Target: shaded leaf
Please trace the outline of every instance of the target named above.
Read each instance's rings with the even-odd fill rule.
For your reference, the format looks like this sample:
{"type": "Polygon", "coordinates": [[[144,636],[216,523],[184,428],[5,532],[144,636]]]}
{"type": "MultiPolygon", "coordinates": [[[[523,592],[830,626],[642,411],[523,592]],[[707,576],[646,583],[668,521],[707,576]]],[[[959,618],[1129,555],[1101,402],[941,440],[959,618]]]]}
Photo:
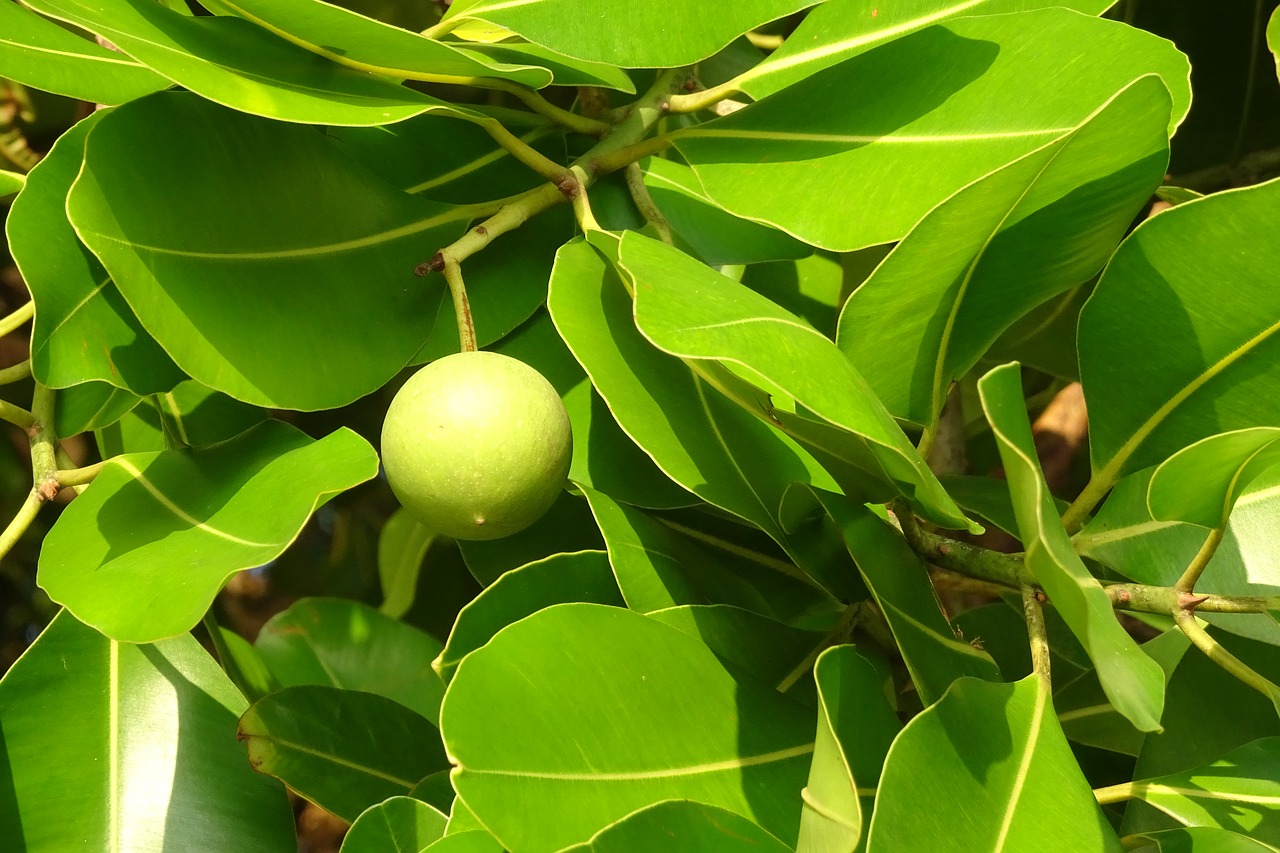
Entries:
{"type": "Polygon", "coordinates": [[[393,701],[373,694],[316,686],[294,686],[269,695],[251,706],[240,719],[238,738],[246,743],[249,762],[259,772],[278,777],[297,793],[345,820],[354,821],[364,810],[392,796],[406,796],[420,779],[449,765],[437,730],[424,718],[393,701]]]}
{"type": "Polygon", "coordinates": [[[395,619],[403,617],[413,604],[422,563],[436,535],[425,527],[406,509],[398,508],[380,530],[378,545],[378,570],[384,600],[380,608],[383,613],[395,619]]]}
{"type": "Polygon", "coordinates": [[[784,853],[790,849],[755,823],[740,815],[719,807],[689,800],[667,800],[641,809],[603,829],[586,842],[565,849],[564,853],[629,853],[640,850],[661,850],[673,853],[700,853],[712,850],[728,853],[784,853]]]}
{"type": "Polygon", "coordinates": [[[428,804],[409,797],[396,796],[368,808],[355,820],[343,839],[340,853],[417,853],[443,837],[447,817],[428,804]]]}
{"type": "MultiPolygon", "coordinates": [[[[68,437],[92,430],[104,430],[117,422],[141,403],[141,399],[130,392],[105,383],[93,381],[72,386],[58,391],[54,417],[56,434],[61,437],[68,437]]],[[[126,451],[118,444],[110,447],[114,452],[103,452],[104,458],[126,451]]],[[[107,450],[108,445],[100,445],[100,449],[107,450]]]]}
{"type": "Polygon", "coordinates": [[[101,631],[128,642],[146,642],[188,631],[200,619],[225,581],[236,572],[262,565],[279,556],[298,534],[313,510],[332,496],[375,476],[377,456],[365,441],[346,428],[316,442],[281,422],[269,421],[231,441],[205,449],[128,454],[110,459],[87,491],[65,509],[43,543],[37,582],[56,600],[101,631]]]}
{"type": "Polygon", "coordinates": [[[1243,835],[1212,827],[1191,827],[1178,829],[1144,833],[1128,836],[1126,840],[1151,842],[1160,853],[1273,853],[1276,848],[1243,835]]]}
{"type": "Polygon", "coordinates": [[[431,853],[505,853],[502,845],[487,832],[482,830],[466,830],[450,834],[434,842],[421,852],[431,851],[431,853]]]}

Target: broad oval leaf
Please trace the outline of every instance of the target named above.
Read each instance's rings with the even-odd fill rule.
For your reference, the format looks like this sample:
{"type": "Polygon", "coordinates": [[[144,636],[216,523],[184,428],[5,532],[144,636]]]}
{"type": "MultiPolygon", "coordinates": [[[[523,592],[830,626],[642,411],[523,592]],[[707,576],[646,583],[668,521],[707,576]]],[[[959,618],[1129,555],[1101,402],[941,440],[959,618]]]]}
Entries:
{"type": "MultiPolygon", "coordinates": [[[[0,76],[37,89],[99,104],[118,104],[167,87],[170,82],[124,54],[110,50],[37,15],[15,2],[7,2],[0,5],[0,76]]],[[[5,194],[0,178],[0,197],[5,194]]]]}
{"type": "Polygon", "coordinates": [[[226,580],[236,572],[262,565],[277,557],[291,543],[315,508],[333,496],[373,477],[377,471],[377,456],[364,439],[344,428],[317,442],[279,421],[268,421],[228,442],[199,450],[138,453],[111,458],[87,491],[66,508],[46,538],[40,556],[38,582],[52,598],[107,635],[129,642],[148,642],[186,632],[199,621],[226,580]]]}
{"type": "Polygon", "coordinates": [[[569,554],[557,554],[504,573],[460,611],[444,648],[431,664],[447,685],[451,680],[464,656],[483,646],[503,628],[552,605],[576,602],[587,602],[620,607],[624,605],[606,555],[599,551],[586,551],[569,554]]]}
{"type": "Polygon", "coordinates": [[[395,796],[368,808],[355,820],[343,839],[340,853],[419,853],[443,836],[448,818],[427,803],[405,796],[395,796]]]}
{"type": "MultiPolygon", "coordinates": [[[[633,283],[635,324],[652,343],[667,353],[696,362],[707,360],[744,369],[762,389],[777,390],[845,434],[825,440],[818,449],[871,467],[878,478],[886,478],[931,521],[954,529],[971,526],[853,364],[829,339],[766,298],[720,274],[670,246],[629,231],[620,240],[618,261],[633,283]],[[874,461],[869,465],[863,460],[868,454],[874,461]]],[[[792,426],[792,419],[770,406],[766,412],[755,412],[805,443],[810,434],[792,426]]]]}
{"type": "Polygon", "coordinates": [[[798,853],[848,853],[865,846],[865,829],[869,820],[884,760],[901,726],[883,691],[885,686],[875,668],[851,646],[845,645],[825,650],[815,663],[814,672],[818,687],[819,711],[816,746],[807,786],[804,790],[798,853]]]}
{"type": "Polygon", "coordinates": [[[841,314],[837,342],[893,416],[934,428],[951,384],[970,370],[1004,331],[1036,305],[1090,278],[1100,270],[1138,211],[1161,181],[1168,163],[1169,95],[1159,77],[1152,75],[1136,81],[1059,138],[967,186],[932,210],[850,296],[841,314]]]}
{"type": "Polygon", "coordinates": [[[208,386],[256,405],[311,410],[340,406],[371,392],[391,378],[418,351],[444,296],[442,282],[414,278],[413,268],[433,246],[444,246],[463,230],[471,213],[404,195],[339,154],[318,131],[229,112],[187,93],[162,93],[118,108],[94,129],[83,168],[67,203],[78,236],[99,256],[144,326],[189,375],[208,386]]]}
{"type": "Polygon", "coordinates": [[[393,619],[362,603],[339,599],[304,598],[272,617],[261,629],[254,644],[266,666],[281,686],[320,685],[374,693],[398,702],[436,724],[445,687],[428,664],[443,648],[441,643],[416,628],[393,619]]]}
{"type": "Polygon", "coordinates": [[[477,118],[479,114],[401,86],[397,81],[340,66],[239,18],[187,16],[150,0],[27,0],[26,5],[41,14],[76,25],[104,38],[157,73],[211,101],[239,110],[285,121],[331,125],[383,125],[434,110],[477,118]]]}
{"type": "Polygon", "coordinates": [[[588,841],[565,849],[562,853],[629,853],[646,850],[661,850],[665,853],[703,853],[709,851],[728,853],[786,853],[792,849],[745,817],[722,808],[689,800],[667,800],[639,810],[600,831],[588,841]]]}
{"type": "Polygon", "coordinates": [[[192,636],[185,635],[144,646],[114,641],[81,623],[64,609],[0,681],[0,715],[4,720],[3,756],[6,795],[0,798],[0,820],[7,848],[21,851],[112,850],[158,853],[168,850],[238,850],[289,851],[296,849],[292,812],[281,784],[252,773],[233,737],[237,717],[248,704],[214,661],[192,636]],[[235,815],[235,820],[210,820],[215,815],[235,815]]]}
{"type": "Polygon", "coordinates": [[[1159,731],[1164,697],[1164,678],[1160,666],[1143,652],[1115,618],[1113,607],[1099,581],[1091,575],[1072,546],[1044,480],[1025,407],[1018,364],[997,367],[978,382],[983,408],[994,432],[1012,496],[1020,536],[1026,550],[1025,567],[1044,590],[1096,667],[1103,688],[1113,705],[1141,731],[1159,731]]]}
{"type": "Polygon", "coordinates": [[[240,717],[238,738],[245,743],[249,763],[256,771],[278,777],[297,793],[345,820],[353,821],[368,808],[393,796],[406,796],[422,778],[449,766],[437,729],[423,717],[387,698],[373,694],[319,686],[294,686],[272,693],[255,703],[240,717]]]}
{"type": "Polygon", "coordinates": [[[499,77],[539,89],[551,82],[552,74],[544,68],[488,61],[480,55],[371,18],[340,6],[316,0],[217,0],[217,7],[252,22],[309,51],[351,68],[395,79],[416,79],[431,82],[472,82],[465,78],[499,77]]]}
{"type": "Polygon", "coordinates": [[[67,217],[66,199],[83,162],[87,136],[109,112],[97,111],[64,133],[28,176],[27,189],[14,201],[5,225],[12,255],[34,299],[36,312],[30,341],[33,376],[49,387],[62,388],[97,380],[142,395],[168,391],[184,376],[157,342],[146,332],[99,261],[79,239],[67,217]]]}
{"type": "Polygon", "coordinates": [[[697,174],[710,198],[737,215],[774,226],[822,248],[845,251],[899,239],[933,206],[972,181],[1070,131],[1114,93],[1143,75],[1158,72],[1175,96],[1171,128],[1185,115],[1189,101],[1187,60],[1169,42],[1116,22],[1094,19],[1062,8],[960,19],[923,29],[818,73],[734,114],[676,134],[676,145],[697,174]],[[831,216],[830,199],[851,200],[839,216],[831,216]],[[1060,74],[1064,65],[1074,69],[1068,79],[1060,74]]]}
{"type": "Polygon", "coordinates": [[[1260,427],[1212,436],[1183,449],[1159,465],[1152,475],[1148,488],[1147,501],[1153,518],[1162,521],[1183,521],[1211,528],[1224,527],[1236,502],[1260,475],[1280,462],[1280,428],[1260,427]]]}
{"type": "Polygon", "coordinates": [[[631,68],[657,68],[689,65],[709,57],[746,31],[815,4],[816,0],[743,0],[718,8],[713,15],[681,0],[655,0],[638,5],[622,0],[456,0],[450,7],[441,25],[452,26],[473,20],[489,22],[517,33],[531,41],[568,56],[631,68]]]}
{"type": "Polygon", "coordinates": [[[646,805],[669,799],[694,799],[747,816],[778,837],[794,837],[798,828],[797,799],[813,748],[811,713],[769,688],[735,679],[711,651],[695,639],[629,610],[573,603],[546,609],[508,627],[461,663],[442,707],[442,729],[449,752],[458,765],[452,779],[461,799],[512,853],[555,850],[586,840],[603,827],[646,805]]]}
{"type": "Polygon", "coordinates": [[[1274,287],[1274,272],[1280,262],[1280,244],[1270,238],[1280,224],[1280,179],[1258,186],[1215,194],[1174,208],[1145,221],[1119,247],[1080,316],[1078,336],[1082,382],[1089,407],[1091,463],[1096,484],[1110,486],[1124,474],[1155,464],[1199,439],[1222,432],[1280,423],[1280,290],[1274,287]],[[1239,245],[1253,246],[1248,252],[1234,250],[1239,245]]]}
{"type": "Polygon", "coordinates": [[[1035,850],[1122,851],[1122,846],[1100,808],[1055,719],[1047,685],[1037,674],[1013,684],[998,684],[969,679],[959,680],[943,699],[912,719],[890,747],[881,778],[867,847],[870,853],[936,849],[937,840],[944,837],[954,850],[1035,850]]]}
{"type": "Polygon", "coordinates": [[[487,832],[482,830],[473,829],[471,830],[460,830],[434,842],[420,853],[473,853],[505,853],[502,845],[487,832]]]}
{"type": "MultiPolygon", "coordinates": [[[[1186,827],[1178,829],[1139,833],[1126,837],[1135,843],[1140,840],[1152,844],[1158,853],[1273,853],[1277,848],[1244,835],[1213,827],[1186,827]]],[[[1136,848],[1145,852],[1151,848],[1136,848]]]]}

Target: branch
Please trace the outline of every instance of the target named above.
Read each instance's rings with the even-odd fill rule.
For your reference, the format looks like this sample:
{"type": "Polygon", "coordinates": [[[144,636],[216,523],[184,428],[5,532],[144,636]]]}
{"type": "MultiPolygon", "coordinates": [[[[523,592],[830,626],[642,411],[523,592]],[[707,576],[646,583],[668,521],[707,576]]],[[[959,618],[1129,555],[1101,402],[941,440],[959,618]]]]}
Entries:
{"type": "Polygon", "coordinates": [[[1191,593],[1202,574],[1215,553],[1224,535],[1224,527],[1220,526],[1211,530],[1202,546],[1175,585],[1175,589],[1180,592],[1191,593]]]}
{"type": "Polygon", "coordinates": [[[17,329],[25,323],[33,318],[34,314],[34,301],[29,301],[0,320],[0,337],[9,334],[17,329]]]}
{"type": "Polygon", "coordinates": [[[560,184],[566,179],[567,167],[547,157],[510,131],[496,119],[478,123],[493,139],[516,159],[554,184],[560,184]]]}
{"type": "Polygon", "coordinates": [[[741,93],[737,85],[738,77],[719,85],[702,91],[683,95],[673,95],[670,100],[669,108],[670,112],[681,114],[698,112],[712,107],[719,102],[741,93]]]}
{"type": "Polygon", "coordinates": [[[1199,623],[1194,612],[1195,604],[1173,610],[1173,616],[1178,627],[1196,647],[1200,649],[1210,660],[1242,682],[1265,695],[1280,711],[1280,688],[1268,679],[1237,658],[1214,639],[1199,623]]]}
{"type": "Polygon", "coordinates": [[[624,168],[624,174],[627,186],[633,201],[644,218],[648,222],[653,226],[661,240],[669,245],[673,244],[672,228],[655,203],[644,182],[643,172],[638,163],[632,161],[624,168]]]}
{"type": "Polygon", "coordinates": [[[1022,588],[1022,597],[1024,613],[1030,642],[1033,671],[1043,679],[1047,689],[1051,683],[1051,662],[1049,641],[1042,607],[1043,593],[1030,583],[1026,583],[1022,588]]]}

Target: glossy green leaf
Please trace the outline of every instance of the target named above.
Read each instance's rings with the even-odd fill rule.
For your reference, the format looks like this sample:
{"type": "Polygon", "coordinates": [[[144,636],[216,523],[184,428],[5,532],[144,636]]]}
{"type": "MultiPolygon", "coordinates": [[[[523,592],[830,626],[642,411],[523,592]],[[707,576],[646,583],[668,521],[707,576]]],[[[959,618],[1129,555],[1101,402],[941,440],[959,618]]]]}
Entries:
{"type": "MultiPolygon", "coordinates": [[[[129,392],[104,382],[94,382],[84,383],[59,390],[55,410],[56,435],[69,437],[91,430],[100,430],[118,422],[140,403],[140,398],[129,392]]],[[[104,459],[117,453],[103,452],[104,459]]]]}
{"type": "Polygon", "coordinates": [[[1280,423],[1280,293],[1273,285],[1280,248],[1270,237],[1280,219],[1280,180],[1215,195],[1180,205],[1147,220],[1121,245],[1081,313],[1078,336],[1082,382],[1089,405],[1091,463],[1095,482],[1111,485],[1122,475],[1159,462],[1199,439],[1222,432],[1280,423]],[[1232,250],[1237,245],[1257,246],[1246,253],[1232,250]]]}
{"type": "Polygon", "coordinates": [[[830,643],[829,633],[835,629],[836,619],[821,627],[829,630],[797,628],[748,610],[728,605],[715,604],[671,607],[646,614],[651,618],[700,640],[732,671],[775,689],[806,705],[814,704],[814,691],[811,674],[814,657],[830,643]]]}
{"type": "Polygon", "coordinates": [[[458,24],[473,20],[484,21],[514,31],[530,41],[569,56],[632,68],[674,67],[692,64],[708,57],[748,30],[814,4],[814,0],[745,0],[717,9],[713,16],[679,0],[659,0],[638,5],[621,0],[529,0],[514,3],[503,0],[458,0],[451,4],[442,24],[458,24]]]}
{"type": "Polygon", "coordinates": [[[440,78],[499,77],[539,89],[551,81],[552,75],[546,69],[488,61],[478,54],[379,21],[343,7],[313,0],[217,0],[218,7],[254,23],[291,42],[337,63],[362,71],[395,79],[413,79],[441,82],[440,78]]]}
{"type": "Polygon", "coordinates": [[[1078,355],[1076,345],[1076,332],[1080,310],[1091,294],[1095,282],[1091,280],[1043,303],[1024,315],[1005,331],[989,349],[986,358],[996,364],[1014,360],[1043,373],[1073,382],[1079,380],[1078,355]]]}
{"type": "Polygon", "coordinates": [[[707,551],[645,512],[616,502],[606,494],[582,487],[605,541],[618,586],[629,608],[644,613],[675,605],[717,603],[733,604],[760,612],[772,613],[767,602],[751,584],[744,581],[707,551]]]}
{"type": "Polygon", "coordinates": [[[418,350],[443,297],[443,283],[414,279],[413,266],[462,232],[470,213],[404,195],[345,158],[317,131],[232,113],[186,93],[161,93],[116,109],[93,130],[83,169],[68,200],[69,215],[81,238],[99,256],[142,323],[189,375],[208,386],[257,405],[309,410],[339,406],[371,392],[392,377],[418,350]]]}
{"type": "Polygon", "coordinates": [[[445,686],[430,668],[429,661],[442,651],[443,645],[428,635],[360,603],[337,599],[303,598],[270,619],[260,631],[254,644],[272,674],[282,686],[322,685],[377,694],[395,700],[436,724],[445,686]]]}
{"type": "Polygon", "coordinates": [[[423,560],[436,535],[426,528],[407,510],[400,508],[387,520],[379,534],[378,547],[378,568],[384,601],[379,609],[385,614],[395,619],[403,617],[413,604],[423,560]]]}
{"type": "Polygon", "coordinates": [[[641,809],[603,829],[586,842],[565,849],[562,853],[630,853],[643,850],[661,850],[670,853],[702,853],[707,850],[728,853],[785,853],[791,849],[759,826],[741,815],[715,806],[689,800],[667,800],[641,809]]]}
{"type": "MultiPolygon", "coordinates": [[[[168,81],[122,53],[105,48],[33,13],[16,2],[0,4],[0,70],[0,76],[42,90],[81,100],[102,104],[118,104],[170,86],[168,81]]],[[[6,194],[0,186],[0,196],[6,194]]]]}
{"type": "Polygon", "coordinates": [[[1188,826],[1214,826],[1246,834],[1251,838],[1274,845],[1280,844],[1280,738],[1272,737],[1253,741],[1206,765],[1184,772],[1134,782],[1124,786],[1123,792],[1131,798],[1146,802],[1188,826]]]}
{"type": "Polygon", "coordinates": [[[26,180],[26,176],[20,173],[0,170],[0,199],[4,198],[20,191],[24,185],[26,180]]]}
{"type": "Polygon", "coordinates": [[[292,813],[281,784],[252,773],[234,739],[236,719],[246,706],[245,700],[194,638],[184,635],[144,647],[110,640],[62,611],[0,681],[0,716],[3,720],[3,743],[0,747],[0,820],[7,851],[113,850],[158,853],[163,850],[260,850],[268,853],[295,851],[292,813]],[[214,815],[235,815],[234,819],[210,819],[214,815]]]}
{"type": "Polygon", "coordinates": [[[1095,665],[1103,688],[1113,705],[1141,731],[1158,731],[1164,698],[1164,679],[1159,665],[1145,655],[1115,617],[1113,607],[1100,583],[1091,575],[1073,548],[1058,516],[1036,456],[1035,445],[1025,407],[1018,365],[1010,364],[992,370],[978,382],[984,409],[994,431],[1012,495],[1020,536],[1026,549],[1025,569],[1041,585],[1095,665]]]}
{"type": "Polygon", "coordinates": [[[257,771],[280,778],[294,791],[347,821],[354,821],[364,810],[393,796],[406,796],[420,779],[449,765],[437,730],[425,718],[386,698],[372,694],[318,686],[295,686],[273,693],[254,704],[240,718],[238,738],[245,742],[249,762],[257,771]]]}
{"type": "Polygon", "coordinates": [[[450,834],[434,842],[421,852],[431,851],[431,853],[504,853],[504,849],[501,844],[488,833],[481,830],[465,830],[454,834],[450,834]]]}
{"type": "Polygon", "coordinates": [[[797,481],[833,488],[835,483],[793,442],[723,398],[678,360],[655,349],[633,325],[631,302],[623,285],[590,244],[574,241],[559,250],[547,304],[556,327],[625,432],[650,455],[666,475],[704,500],[748,520],[785,544],[787,540],[778,520],[778,509],[788,484],[797,481]],[[669,419],[670,412],[682,413],[677,423],[669,419]]]}
{"type": "Polygon", "coordinates": [[[941,610],[929,579],[927,567],[898,533],[872,512],[842,496],[814,491],[822,508],[838,526],[846,546],[891,631],[922,702],[927,706],[938,700],[955,679],[965,675],[996,681],[1001,675],[989,655],[960,638],[941,610]]]}
{"type": "Polygon", "coordinates": [[[492,540],[459,540],[457,544],[471,574],[483,587],[494,583],[502,574],[527,564],[556,554],[583,551],[603,550],[604,543],[585,500],[565,489],[550,510],[531,526],[514,535],[492,540]]]}
{"type": "Polygon", "coordinates": [[[687,166],[671,160],[654,157],[643,162],[644,184],[657,208],[673,229],[695,254],[710,265],[745,264],[805,257],[812,252],[808,246],[785,233],[733,216],[712,203],[703,192],[693,171],[687,166]]]}
{"type": "Polygon", "coordinates": [[[377,470],[377,456],[365,440],[344,428],[317,442],[279,421],[269,421],[233,440],[207,449],[130,454],[110,459],[87,491],[65,509],[43,543],[37,580],[54,601],[65,604],[78,617],[114,638],[132,642],[147,642],[188,631],[200,619],[230,575],[272,561],[293,541],[312,512],[333,495],[374,477],[377,470]]]}
{"type": "Polygon", "coordinates": [[[5,224],[12,255],[37,305],[30,347],[34,377],[49,387],[61,388],[96,380],[143,395],[170,390],[184,376],[165,352],[144,329],[97,258],[80,241],[67,218],[66,198],[83,162],[87,136],[109,112],[99,110],[64,133],[29,176],[26,190],[15,201],[5,224]]]}
{"type": "Polygon", "coordinates": [[[1106,0],[1076,0],[1072,2],[1047,2],[1043,0],[912,0],[868,8],[863,0],[828,0],[811,11],[778,49],[735,81],[735,87],[758,100],[821,70],[866,52],[881,44],[936,23],[955,17],[1023,11],[1052,5],[1070,8],[1089,14],[1099,14],[1111,4],[1106,0]]]}
{"type": "Polygon", "coordinates": [[[1169,94],[1159,77],[1152,75],[1137,80],[1080,123],[1051,142],[962,189],[928,214],[849,298],[841,314],[838,344],[895,417],[933,428],[952,383],[970,370],[1003,332],[1033,307],[1097,274],[1163,176],[1168,164],[1169,94]]]}
{"type": "Polygon", "coordinates": [[[816,253],[796,261],[773,262],[749,265],[743,274],[740,282],[811,324],[815,329],[834,339],[839,314],[843,301],[844,272],[839,261],[824,253],[816,253]]]}
{"type": "Polygon", "coordinates": [[[252,644],[239,634],[220,625],[218,629],[223,644],[219,648],[220,661],[229,677],[249,702],[253,702],[281,688],[252,644]],[[226,655],[222,656],[222,649],[226,650],[226,655]]]}
{"type": "Polygon", "coordinates": [[[460,611],[445,647],[431,665],[446,685],[451,681],[458,666],[465,656],[486,644],[500,630],[547,607],[563,603],[586,602],[623,607],[624,603],[605,554],[597,550],[569,554],[558,554],[505,573],[460,611]]]}
{"type": "Polygon", "coordinates": [[[911,720],[891,746],[881,778],[867,848],[872,853],[932,849],[940,837],[957,850],[1042,850],[1119,851],[1123,849],[1096,801],[1054,717],[1047,684],[1034,674],[1014,684],[997,684],[967,679],[959,681],[943,699],[911,720]]]}
{"type": "Polygon", "coordinates": [[[446,695],[440,722],[449,752],[458,765],[453,777],[456,791],[488,829],[513,853],[556,850],[586,840],[605,826],[646,805],[669,799],[694,799],[747,816],[778,837],[794,838],[798,828],[797,798],[813,750],[811,714],[775,691],[735,678],[700,641],[631,611],[583,603],[550,607],[507,628],[462,662],[446,695]]]}
{"type": "Polygon", "coordinates": [[[737,215],[777,227],[817,246],[845,251],[901,238],[930,209],[965,185],[1072,130],[1116,92],[1144,74],[1158,73],[1175,96],[1171,129],[1181,121],[1189,103],[1187,60],[1169,42],[1117,22],[1090,18],[1063,8],[1022,13],[957,19],[918,31],[813,75],[760,102],[724,118],[679,133],[675,144],[696,172],[710,198],[737,215]],[[838,216],[831,216],[831,199],[852,200],[838,216]]]}
{"type": "Polygon", "coordinates": [[[589,86],[615,90],[626,93],[636,93],[635,84],[626,71],[610,63],[593,62],[568,56],[529,42],[510,37],[498,42],[486,44],[472,43],[463,48],[465,52],[491,62],[534,65],[549,70],[553,76],[552,86],[589,86]]]}
{"type": "MultiPolygon", "coordinates": [[[[1093,520],[1072,540],[1080,555],[1099,561],[1135,581],[1160,586],[1173,586],[1206,540],[1205,529],[1194,525],[1153,519],[1147,499],[1153,469],[1145,469],[1121,479],[1093,520]]],[[[1277,532],[1280,528],[1280,470],[1272,469],[1259,477],[1234,506],[1223,537],[1196,586],[1199,591],[1223,595],[1267,596],[1280,594],[1280,570],[1274,558],[1278,545],[1277,532]]],[[[1203,612],[1198,616],[1232,633],[1280,647],[1280,625],[1267,613],[1228,614],[1203,612]]]]}
{"type": "MultiPolygon", "coordinates": [[[[112,446],[113,452],[106,455],[129,452],[152,451],[188,446],[205,446],[229,439],[266,420],[266,412],[208,388],[193,380],[186,380],[175,385],[171,391],[153,395],[137,405],[128,406],[128,411],[117,418],[111,418],[115,406],[125,406],[132,395],[121,391],[125,398],[118,401],[115,396],[102,404],[102,410],[84,428],[96,428],[101,419],[110,419],[111,427],[107,432],[117,444],[112,446]]],[[[59,395],[59,416],[64,397],[83,386],[74,386],[59,395]]]]}
{"type": "MultiPolygon", "coordinates": [[[[1142,833],[1126,837],[1126,841],[1150,843],[1158,853],[1274,853],[1277,848],[1242,835],[1213,827],[1190,827],[1179,829],[1142,833]]],[[[1150,851],[1152,847],[1135,847],[1140,851],[1150,851]]]]}
{"type": "Polygon", "coordinates": [[[42,14],[85,29],[104,38],[158,74],[211,101],[242,111],[291,122],[368,126],[388,124],[434,110],[456,115],[478,115],[467,108],[457,107],[400,85],[397,81],[344,67],[290,43],[252,23],[233,17],[191,17],[149,0],[29,0],[24,4],[42,14]]]}
{"type": "MultiPolygon", "coordinates": [[[[619,261],[631,280],[635,299],[635,321],[642,334],[663,351],[695,362],[708,360],[741,368],[763,390],[778,389],[797,404],[846,434],[824,440],[820,449],[864,465],[874,465],[880,478],[887,478],[932,521],[952,528],[970,526],[856,368],[831,341],[776,304],[667,245],[629,231],[620,240],[619,261]]],[[[777,413],[770,402],[768,410],[755,412],[806,442],[811,434],[788,428],[793,412],[777,413]]]]}
{"type": "Polygon", "coordinates": [[[875,668],[852,647],[844,644],[824,651],[815,664],[815,677],[818,686],[819,712],[815,750],[807,786],[804,790],[798,853],[846,853],[865,848],[865,833],[884,760],[901,726],[885,695],[881,679],[875,668]]]}
{"type": "Polygon", "coordinates": [[[340,853],[417,853],[443,837],[448,817],[426,803],[404,796],[395,796],[365,810],[355,821],[344,837],[340,853]]]}
{"type": "Polygon", "coordinates": [[[1152,516],[1159,521],[1182,521],[1215,529],[1225,525],[1237,500],[1262,473],[1280,462],[1280,428],[1260,427],[1221,434],[1204,439],[1179,451],[1156,468],[1149,482],[1147,500],[1152,516]]]}

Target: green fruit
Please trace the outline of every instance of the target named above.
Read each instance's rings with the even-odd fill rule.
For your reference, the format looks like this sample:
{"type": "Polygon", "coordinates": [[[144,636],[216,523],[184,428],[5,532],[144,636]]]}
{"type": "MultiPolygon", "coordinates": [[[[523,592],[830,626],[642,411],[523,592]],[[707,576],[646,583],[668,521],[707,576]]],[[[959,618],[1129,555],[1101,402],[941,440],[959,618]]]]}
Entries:
{"type": "Polygon", "coordinates": [[[565,485],[571,458],[572,441],[570,421],[558,393],[542,375],[521,361],[493,352],[462,352],[433,361],[410,378],[392,401],[382,428],[382,458],[388,482],[401,503],[431,530],[459,539],[482,540],[512,535],[533,523],[551,507],[565,485]]]}

